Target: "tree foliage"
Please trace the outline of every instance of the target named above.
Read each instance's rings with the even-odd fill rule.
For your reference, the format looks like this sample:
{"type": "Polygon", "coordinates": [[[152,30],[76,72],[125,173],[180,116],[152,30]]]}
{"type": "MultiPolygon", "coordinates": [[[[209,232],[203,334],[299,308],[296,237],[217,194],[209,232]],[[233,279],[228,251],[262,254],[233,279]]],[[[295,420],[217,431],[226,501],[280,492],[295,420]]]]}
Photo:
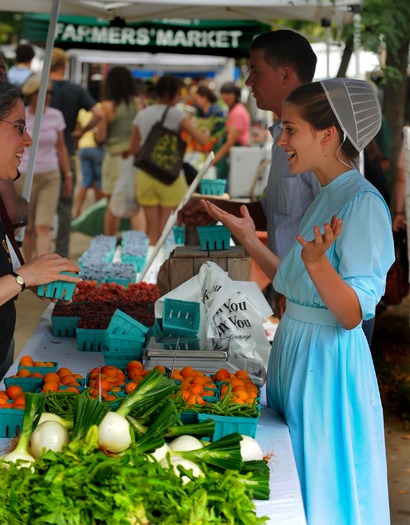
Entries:
{"type": "Polygon", "coordinates": [[[13,44],[17,44],[21,31],[22,21],[22,17],[20,13],[6,12],[0,12],[0,45],[13,44]]]}
{"type": "Polygon", "coordinates": [[[410,2],[406,0],[364,0],[362,23],[363,42],[366,47],[374,51],[381,50],[385,53],[385,63],[380,73],[381,83],[383,87],[383,113],[392,131],[392,142],[390,162],[390,170],[391,178],[390,183],[391,191],[394,192],[397,163],[402,143],[402,129],[405,122],[406,109],[410,103],[408,99],[408,65],[410,38],[410,2]]]}

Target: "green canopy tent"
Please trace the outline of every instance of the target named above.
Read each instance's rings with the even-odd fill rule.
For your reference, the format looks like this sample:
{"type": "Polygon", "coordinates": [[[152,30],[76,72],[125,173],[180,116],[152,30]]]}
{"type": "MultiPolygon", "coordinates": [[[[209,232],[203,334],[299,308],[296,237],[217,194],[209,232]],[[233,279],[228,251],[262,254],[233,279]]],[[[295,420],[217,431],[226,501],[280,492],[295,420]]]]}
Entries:
{"type": "MultiPolygon", "coordinates": [[[[124,23],[91,17],[60,15],[57,22],[55,36],[55,45],[67,49],[83,48],[87,49],[157,53],[173,53],[203,55],[211,55],[238,58],[249,56],[250,43],[256,34],[271,30],[269,25],[249,20],[182,20],[176,19],[170,20],[158,19],[150,21],[124,23]]],[[[50,21],[50,14],[23,14],[22,38],[34,43],[41,44],[45,42],[50,21]]]]}

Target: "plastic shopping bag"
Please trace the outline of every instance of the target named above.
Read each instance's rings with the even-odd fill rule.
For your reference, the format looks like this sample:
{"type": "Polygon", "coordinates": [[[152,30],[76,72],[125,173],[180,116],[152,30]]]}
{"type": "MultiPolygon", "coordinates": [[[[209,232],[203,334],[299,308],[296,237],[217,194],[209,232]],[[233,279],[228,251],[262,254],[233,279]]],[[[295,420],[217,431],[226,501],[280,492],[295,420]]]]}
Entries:
{"type": "Polygon", "coordinates": [[[237,281],[230,279],[227,273],[215,263],[208,261],[202,265],[198,274],[157,300],[155,307],[155,317],[162,318],[164,298],[168,298],[200,302],[201,322],[197,338],[229,338],[231,351],[259,360],[266,368],[268,363],[271,348],[263,324],[273,313],[270,306],[255,282],[237,281]]]}
{"type": "Polygon", "coordinates": [[[136,199],[136,191],[135,187],[136,181],[136,169],[133,164],[133,156],[129,156],[126,158],[119,157],[119,175],[114,187],[109,203],[110,210],[116,217],[125,218],[135,215],[139,208],[136,199]]]}

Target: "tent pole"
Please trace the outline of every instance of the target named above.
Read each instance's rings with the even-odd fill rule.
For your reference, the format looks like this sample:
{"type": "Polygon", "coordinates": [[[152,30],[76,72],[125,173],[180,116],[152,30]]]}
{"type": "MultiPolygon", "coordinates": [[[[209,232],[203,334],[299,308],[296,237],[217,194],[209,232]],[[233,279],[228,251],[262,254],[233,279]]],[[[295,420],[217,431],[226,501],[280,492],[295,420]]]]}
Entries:
{"type": "Polygon", "coordinates": [[[23,192],[23,196],[28,200],[29,200],[31,192],[36,153],[38,148],[39,136],[41,121],[44,110],[47,89],[48,85],[52,51],[54,42],[55,32],[61,0],[53,0],[48,31],[46,46],[46,50],[41,77],[41,81],[39,91],[32,136],[33,144],[29,151],[29,157],[27,170],[23,192]]]}
{"type": "MultiPolygon", "coordinates": [[[[28,201],[30,201],[32,182],[34,174],[35,160],[38,147],[40,129],[42,117],[44,110],[47,89],[48,85],[52,51],[55,35],[56,25],[57,23],[61,0],[53,0],[47,37],[45,54],[37,103],[32,136],[33,143],[29,151],[29,155],[26,175],[23,190],[23,197],[28,201]]],[[[25,228],[21,228],[17,238],[18,243],[22,243],[24,238],[25,228]]]]}

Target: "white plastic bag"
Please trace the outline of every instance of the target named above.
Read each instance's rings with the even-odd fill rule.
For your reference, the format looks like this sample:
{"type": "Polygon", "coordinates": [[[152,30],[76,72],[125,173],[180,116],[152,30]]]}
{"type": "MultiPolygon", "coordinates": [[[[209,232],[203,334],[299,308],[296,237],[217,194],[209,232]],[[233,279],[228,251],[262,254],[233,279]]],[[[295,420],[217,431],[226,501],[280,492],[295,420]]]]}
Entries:
{"type": "Polygon", "coordinates": [[[273,313],[271,308],[264,296],[255,282],[231,280],[226,272],[213,262],[208,261],[202,265],[198,274],[159,299],[155,305],[155,314],[156,318],[162,318],[164,298],[169,298],[199,302],[201,311],[201,323],[198,338],[206,338],[221,337],[230,339],[230,350],[261,361],[266,369],[268,362],[271,348],[263,324],[273,313]]]}
{"type": "Polygon", "coordinates": [[[136,199],[136,190],[135,186],[136,182],[136,169],[133,164],[133,156],[129,156],[126,158],[119,157],[119,175],[115,183],[113,191],[109,203],[110,210],[116,217],[125,218],[135,215],[139,208],[136,199]]]}

